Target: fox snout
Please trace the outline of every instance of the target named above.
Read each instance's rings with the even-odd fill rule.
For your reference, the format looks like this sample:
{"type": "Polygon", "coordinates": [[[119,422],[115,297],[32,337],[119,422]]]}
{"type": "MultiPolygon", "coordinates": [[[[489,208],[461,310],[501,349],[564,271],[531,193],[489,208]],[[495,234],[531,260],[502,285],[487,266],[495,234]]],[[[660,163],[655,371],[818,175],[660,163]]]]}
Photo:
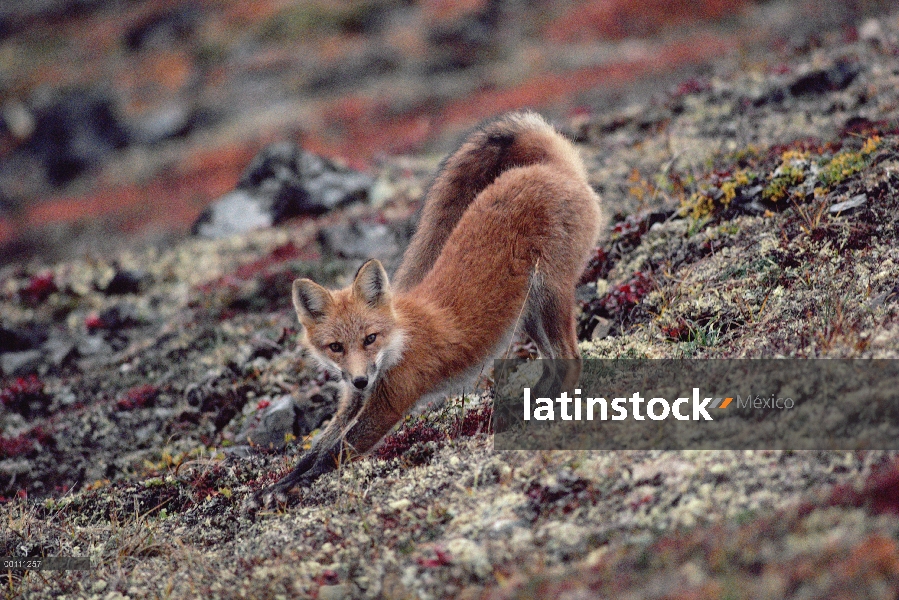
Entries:
{"type": "Polygon", "coordinates": [[[372,382],[376,379],[378,370],[376,363],[367,363],[364,365],[360,365],[356,368],[347,368],[348,364],[343,366],[342,373],[344,380],[353,385],[357,390],[366,390],[372,382]]]}
{"type": "Polygon", "coordinates": [[[352,384],[358,390],[365,390],[371,382],[374,381],[377,375],[377,368],[372,364],[366,371],[360,374],[356,374],[343,371],[343,377],[345,381],[352,384]]]}

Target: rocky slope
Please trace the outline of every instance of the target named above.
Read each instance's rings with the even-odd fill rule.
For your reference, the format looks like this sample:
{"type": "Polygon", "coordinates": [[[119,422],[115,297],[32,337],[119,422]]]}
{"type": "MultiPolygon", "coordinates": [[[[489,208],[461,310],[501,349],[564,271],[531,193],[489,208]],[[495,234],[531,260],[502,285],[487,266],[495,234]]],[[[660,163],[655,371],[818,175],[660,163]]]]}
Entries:
{"type": "MultiPolygon", "coordinates": [[[[9,266],[0,272],[4,383],[0,396],[0,555],[89,555],[94,571],[12,573],[3,580],[8,597],[354,597],[554,597],[729,598],[895,597],[899,588],[899,467],[895,452],[497,452],[491,447],[489,395],[476,391],[406,420],[373,456],[343,466],[282,506],[250,517],[241,510],[246,498],[290,468],[308,436],[323,424],[333,406],[333,385],[308,367],[298,350],[288,291],[291,279],[304,274],[324,283],[342,284],[369,254],[395,264],[419,196],[439,156],[386,159],[370,201],[269,229],[218,240],[193,239],[175,245],[33,267],[9,266]],[[328,240],[367,237],[378,242],[350,252],[328,240]]],[[[582,353],[599,357],[896,357],[899,334],[899,70],[899,14],[860,23],[857,41],[827,34],[759,62],[723,61],[707,79],[689,79],[659,100],[560,123],[578,142],[611,220],[580,288],[582,353]]],[[[532,347],[521,341],[514,351],[527,357],[532,347]]]]}
{"type": "Polygon", "coordinates": [[[555,117],[605,109],[631,96],[646,96],[721,56],[754,57],[771,49],[814,44],[820,31],[835,30],[850,39],[863,16],[892,5],[888,0],[685,1],[617,0],[506,2],[502,0],[365,0],[323,1],[255,0],[251,3],[178,1],[44,0],[35,3],[7,2],[0,6],[0,263],[37,257],[54,262],[75,254],[117,252],[126,245],[171,239],[185,233],[206,204],[230,190],[249,160],[265,143],[301,140],[306,149],[362,167],[378,167],[383,156],[441,147],[482,118],[523,105],[539,108],[555,117]]]}

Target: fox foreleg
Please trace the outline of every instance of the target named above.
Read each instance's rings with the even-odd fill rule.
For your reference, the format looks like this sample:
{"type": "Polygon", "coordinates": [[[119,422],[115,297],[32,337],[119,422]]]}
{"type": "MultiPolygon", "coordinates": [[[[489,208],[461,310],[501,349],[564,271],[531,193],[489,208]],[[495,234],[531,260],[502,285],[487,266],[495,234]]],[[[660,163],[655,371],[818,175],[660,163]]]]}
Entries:
{"type": "Polygon", "coordinates": [[[364,454],[370,450],[401,420],[406,411],[417,398],[407,394],[396,394],[396,390],[382,382],[375,389],[371,396],[364,405],[356,418],[348,427],[341,438],[333,445],[328,453],[333,463],[337,464],[341,461],[364,454]]]}
{"type": "Polygon", "coordinates": [[[300,484],[309,484],[320,476],[336,468],[341,458],[340,446],[344,434],[366,402],[367,394],[348,386],[344,386],[345,388],[333,419],[319,437],[313,442],[312,447],[303,454],[296,465],[287,475],[271,486],[258,493],[259,498],[275,498],[282,501],[286,500],[285,494],[300,484]]]}

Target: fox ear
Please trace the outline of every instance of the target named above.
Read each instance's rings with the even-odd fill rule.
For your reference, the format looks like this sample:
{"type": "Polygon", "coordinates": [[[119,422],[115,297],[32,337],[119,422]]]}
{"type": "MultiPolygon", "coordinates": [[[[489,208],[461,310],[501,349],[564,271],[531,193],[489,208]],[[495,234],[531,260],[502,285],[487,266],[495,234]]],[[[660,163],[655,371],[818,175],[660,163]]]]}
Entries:
{"type": "Polygon", "coordinates": [[[382,306],[390,301],[391,293],[388,277],[382,265],[378,260],[372,259],[362,265],[356,275],[352,287],[354,295],[373,307],[382,306]]]}
{"type": "Polygon", "coordinates": [[[315,283],[309,279],[297,279],[293,282],[292,291],[292,295],[293,303],[299,319],[301,323],[308,321],[317,321],[324,317],[325,311],[332,301],[330,293],[327,289],[315,283]]]}

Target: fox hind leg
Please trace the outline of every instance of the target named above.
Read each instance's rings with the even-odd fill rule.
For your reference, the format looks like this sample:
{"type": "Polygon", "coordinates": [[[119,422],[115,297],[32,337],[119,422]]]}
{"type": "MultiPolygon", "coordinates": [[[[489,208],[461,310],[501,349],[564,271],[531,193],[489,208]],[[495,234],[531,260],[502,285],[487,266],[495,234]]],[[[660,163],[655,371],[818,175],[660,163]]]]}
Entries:
{"type": "Polygon", "coordinates": [[[574,312],[573,314],[574,298],[573,290],[566,292],[536,283],[532,287],[523,316],[523,329],[534,342],[542,358],[552,360],[544,364],[544,371],[535,389],[535,393],[542,394],[537,397],[556,397],[560,391],[573,392],[577,385],[582,369],[580,352],[578,348],[574,312]]]}

